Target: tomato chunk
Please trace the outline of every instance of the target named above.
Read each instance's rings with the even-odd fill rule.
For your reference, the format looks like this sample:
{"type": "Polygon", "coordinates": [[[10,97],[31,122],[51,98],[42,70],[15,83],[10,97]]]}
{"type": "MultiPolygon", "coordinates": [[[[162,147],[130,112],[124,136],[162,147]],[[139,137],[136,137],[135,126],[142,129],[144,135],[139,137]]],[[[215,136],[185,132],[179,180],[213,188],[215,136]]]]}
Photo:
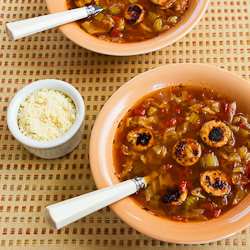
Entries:
{"type": "Polygon", "coordinates": [[[181,113],[181,109],[176,107],[172,107],[172,111],[177,114],[180,114],[181,113]]]}
{"type": "Polygon", "coordinates": [[[134,110],[134,115],[137,116],[143,116],[147,113],[146,112],[145,108],[141,107],[142,108],[138,108],[134,110]]]}

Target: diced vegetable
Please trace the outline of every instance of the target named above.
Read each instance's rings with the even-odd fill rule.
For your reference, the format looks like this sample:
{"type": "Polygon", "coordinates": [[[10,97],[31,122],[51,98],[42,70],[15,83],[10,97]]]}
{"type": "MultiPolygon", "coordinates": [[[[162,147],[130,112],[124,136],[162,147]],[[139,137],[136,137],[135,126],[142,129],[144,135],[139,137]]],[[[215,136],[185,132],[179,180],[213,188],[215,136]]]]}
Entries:
{"type": "Polygon", "coordinates": [[[166,129],[163,135],[163,144],[167,145],[168,141],[173,139],[173,137],[176,141],[178,139],[177,132],[176,134],[175,127],[170,127],[166,129]]]}
{"type": "Polygon", "coordinates": [[[145,198],[147,202],[149,202],[153,196],[154,193],[153,192],[152,185],[149,185],[145,190],[145,198]]]}
{"type": "Polygon", "coordinates": [[[217,113],[221,112],[220,111],[220,107],[221,105],[219,101],[217,101],[211,100],[210,105],[211,109],[213,110],[217,113]]]}
{"type": "Polygon", "coordinates": [[[246,193],[244,190],[239,189],[236,193],[235,197],[233,201],[233,205],[236,205],[245,197],[246,193]]]}
{"type": "Polygon", "coordinates": [[[239,148],[238,151],[239,154],[242,160],[243,158],[244,162],[246,162],[246,163],[250,161],[250,153],[247,148],[246,146],[243,146],[239,148]]]}
{"type": "Polygon", "coordinates": [[[236,173],[243,173],[244,175],[245,171],[245,168],[243,167],[237,167],[233,169],[233,172],[236,173]]]}
{"type": "Polygon", "coordinates": [[[155,31],[158,32],[160,32],[162,30],[163,22],[161,18],[157,18],[155,21],[153,26],[155,31]]]}
{"type": "Polygon", "coordinates": [[[120,13],[121,11],[121,9],[117,6],[113,6],[110,8],[110,12],[112,15],[116,15],[120,13]]]}
{"type": "Polygon", "coordinates": [[[159,183],[158,179],[154,179],[150,185],[146,188],[145,193],[145,197],[147,202],[149,202],[152,198],[154,195],[155,194],[159,191],[159,183]]]}
{"type": "Polygon", "coordinates": [[[149,33],[152,33],[153,31],[151,28],[143,23],[140,23],[141,28],[145,31],[149,33]]]}
{"type": "Polygon", "coordinates": [[[126,127],[135,127],[139,125],[140,126],[151,129],[153,124],[156,124],[158,122],[158,118],[155,116],[146,117],[144,116],[135,116],[133,117],[128,117],[126,120],[126,127]]]}
{"type": "Polygon", "coordinates": [[[169,17],[167,21],[168,21],[168,23],[172,24],[176,24],[177,23],[179,18],[177,17],[179,16],[172,16],[170,17],[169,17]]]}
{"type": "Polygon", "coordinates": [[[152,185],[152,189],[154,194],[156,194],[159,190],[159,181],[157,177],[156,179],[154,179],[151,185],[152,185]]]}
{"type": "Polygon", "coordinates": [[[187,210],[187,211],[192,209],[198,204],[199,198],[194,196],[189,196],[185,201],[183,205],[184,209],[187,210]]]}
{"type": "Polygon", "coordinates": [[[194,123],[199,119],[199,115],[197,113],[193,112],[192,113],[189,118],[188,120],[190,123],[194,123]]]}
{"type": "Polygon", "coordinates": [[[202,188],[200,187],[196,187],[198,188],[193,189],[191,192],[192,195],[196,197],[198,197],[203,199],[207,198],[202,194],[202,188]]]}
{"type": "Polygon", "coordinates": [[[99,21],[102,21],[104,18],[104,14],[102,13],[100,13],[93,18],[99,21]]]}
{"type": "Polygon", "coordinates": [[[154,152],[158,155],[161,155],[161,157],[165,157],[167,153],[167,148],[164,146],[157,145],[153,147],[154,152]]]}
{"type": "MultiPolygon", "coordinates": [[[[180,97],[174,96],[174,100],[175,100],[177,104],[180,104],[182,101],[180,97]]],[[[176,113],[178,113],[177,111],[176,113]]]]}
{"type": "Polygon", "coordinates": [[[208,107],[204,107],[203,109],[202,107],[202,111],[204,114],[208,114],[215,115],[216,113],[216,112],[212,110],[212,109],[208,107]]]}
{"type": "Polygon", "coordinates": [[[149,21],[153,23],[158,17],[158,15],[157,14],[153,12],[149,12],[147,18],[149,21]]]}
{"type": "Polygon", "coordinates": [[[180,94],[181,101],[184,102],[188,100],[188,92],[186,91],[182,91],[180,94]]]}
{"type": "Polygon", "coordinates": [[[189,124],[188,120],[187,122],[182,123],[181,125],[177,127],[176,134],[177,132],[178,137],[180,137],[184,134],[188,132],[189,124]]]}
{"type": "Polygon", "coordinates": [[[197,104],[194,104],[190,106],[189,107],[190,110],[195,112],[196,113],[200,113],[202,106],[203,105],[199,103],[195,103],[197,104]]]}
{"type": "Polygon", "coordinates": [[[200,160],[201,167],[207,169],[211,169],[215,168],[219,166],[219,162],[215,154],[213,152],[211,153],[210,153],[201,157],[200,160]]]}
{"type": "Polygon", "coordinates": [[[240,180],[242,175],[238,172],[237,173],[233,173],[231,179],[233,184],[236,185],[240,185],[240,180]]]}
{"type": "Polygon", "coordinates": [[[146,112],[145,108],[141,107],[142,108],[138,108],[133,111],[135,116],[143,116],[147,113],[146,112]]]}
{"type": "Polygon", "coordinates": [[[85,30],[90,34],[98,34],[108,32],[110,31],[114,24],[114,22],[112,18],[108,16],[107,16],[101,21],[96,20],[90,21],[83,21],[85,22],[81,23],[81,27],[85,30]]]}
{"type": "Polygon", "coordinates": [[[241,162],[241,158],[239,154],[235,152],[229,153],[225,152],[224,150],[220,150],[219,153],[220,156],[224,159],[228,161],[235,162],[241,162]]]}
{"type": "Polygon", "coordinates": [[[116,28],[113,30],[117,30],[119,32],[123,31],[125,28],[125,19],[124,18],[120,18],[117,20],[113,19],[115,20],[115,24],[116,28]]]}
{"type": "Polygon", "coordinates": [[[157,108],[152,106],[150,106],[147,112],[148,117],[149,116],[152,116],[157,110],[157,108]]]}

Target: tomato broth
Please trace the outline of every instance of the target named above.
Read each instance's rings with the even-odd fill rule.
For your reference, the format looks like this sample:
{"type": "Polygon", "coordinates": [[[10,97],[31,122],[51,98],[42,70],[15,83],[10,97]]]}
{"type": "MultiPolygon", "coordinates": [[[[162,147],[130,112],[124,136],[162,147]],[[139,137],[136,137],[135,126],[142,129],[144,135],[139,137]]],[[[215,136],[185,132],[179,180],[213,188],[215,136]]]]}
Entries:
{"type": "Polygon", "coordinates": [[[166,31],[179,22],[187,9],[189,4],[189,0],[124,0],[120,1],[116,0],[67,0],[69,9],[91,5],[101,6],[104,10],[103,12],[99,14],[80,21],[79,22],[80,27],[90,34],[100,39],[114,42],[123,43],[138,42],[153,38],[166,31]]]}
{"type": "Polygon", "coordinates": [[[249,192],[249,182],[250,173],[249,169],[250,153],[249,134],[250,126],[246,115],[239,110],[235,101],[222,94],[211,89],[199,87],[179,85],[175,87],[170,87],[156,91],[138,101],[128,112],[119,124],[116,133],[113,147],[114,163],[117,175],[121,181],[140,176],[147,176],[148,185],[146,189],[141,190],[132,197],[141,207],[157,216],[167,217],[172,220],[185,222],[192,221],[205,221],[218,217],[239,203],[249,192]]]}

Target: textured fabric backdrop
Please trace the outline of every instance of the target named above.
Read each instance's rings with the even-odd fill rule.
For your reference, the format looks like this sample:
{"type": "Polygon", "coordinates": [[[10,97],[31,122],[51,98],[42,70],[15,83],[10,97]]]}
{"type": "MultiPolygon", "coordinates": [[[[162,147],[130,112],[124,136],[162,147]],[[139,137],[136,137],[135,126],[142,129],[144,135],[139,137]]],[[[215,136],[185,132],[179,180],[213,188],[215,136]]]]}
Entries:
{"type": "Polygon", "coordinates": [[[88,147],[91,130],[97,115],[103,105],[114,92],[124,83],[135,76],[147,70],[164,64],[181,63],[203,63],[212,64],[229,70],[249,80],[250,56],[249,18],[250,14],[250,0],[211,0],[210,5],[206,13],[195,29],[176,43],[161,50],[143,55],[128,57],[115,57],[98,54],[79,47],[64,37],[58,29],[54,29],[17,41],[9,41],[4,30],[5,22],[47,14],[46,0],[0,0],[0,30],[1,34],[0,51],[0,188],[0,247],[4,249],[101,249],[117,249],[121,247],[128,249],[245,249],[250,248],[250,232],[249,228],[227,239],[209,244],[190,246],[179,245],[161,242],[150,238],[138,232],[124,223],[108,208],[99,211],[59,231],[54,231],[47,226],[44,219],[44,207],[49,204],[94,190],[95,186],[91,174],[88,156],[88,147]],[[7,108],[12,98],[19,89],[36,80],[45,78],[55,78],[67,81],[77,88],[84,98],[86,105],[86,121],[84,138],[78,148],[69,155],[59,160],[42,160],[31,155],[13,138],[8,130],[6,120],[7,108]]]}

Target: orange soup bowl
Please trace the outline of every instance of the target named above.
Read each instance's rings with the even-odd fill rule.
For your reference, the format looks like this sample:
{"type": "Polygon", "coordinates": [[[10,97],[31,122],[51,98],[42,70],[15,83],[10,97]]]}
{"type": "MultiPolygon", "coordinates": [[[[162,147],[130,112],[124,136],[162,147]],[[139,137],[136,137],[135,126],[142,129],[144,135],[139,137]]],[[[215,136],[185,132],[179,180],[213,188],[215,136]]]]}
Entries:
{"type": "MultiPolygon", "coordinates": [[[[188,33],[198,22],[204,13],[209,3],[209,0],[190,0],[190,6],[184,14],[181,21],[164,33],[155,38],[141,42],[133,43],[117,43],[105,41],[94,37],[95,36],[90,35],[81,28],[77,22],[70,23],[62,26],[60,28],[63,34],[71,40],[80,46],[93,51],[109,55],[124,56],[141,54],[157,50],[162,48],[173,43],[188,33]]],[[[66,2],[66,0],[46,0],[49,12],[52,13],[64,11],[68,9],[66,2]]]]}
{"type": "MultiPolygon", "coordinates": [[[[181,84],[186,85],[197,85],[211,88],[227,95],[232,99],[237,101],[239,108],[250,115],[250,84],[245,80],[231,73],[213,66],[200,64],[177,64],[162,66],[146,72],[136,77],[125,84],[109,99],[100,112],[93,129],[90,142],[90,160],[91,168],[95,182],[98,188],[103,188],[118,183],[118,179],[115,174],[112,148],[114,138],[118,124],[128,111],[136,102],[146,95],[156,90],[167,87],[181,84]]],[[[112,205],[111,208],[122,220],[137,230],[151,237],[164,241],[190,244],[205,243],[222,239],[240,231],[250,225],[250,195],[247,195],[239,204],[224,214],[215,219],[201,222],[176,222],[150,213],[141,208],[132,198],[126,198],[112,205]]]]}

